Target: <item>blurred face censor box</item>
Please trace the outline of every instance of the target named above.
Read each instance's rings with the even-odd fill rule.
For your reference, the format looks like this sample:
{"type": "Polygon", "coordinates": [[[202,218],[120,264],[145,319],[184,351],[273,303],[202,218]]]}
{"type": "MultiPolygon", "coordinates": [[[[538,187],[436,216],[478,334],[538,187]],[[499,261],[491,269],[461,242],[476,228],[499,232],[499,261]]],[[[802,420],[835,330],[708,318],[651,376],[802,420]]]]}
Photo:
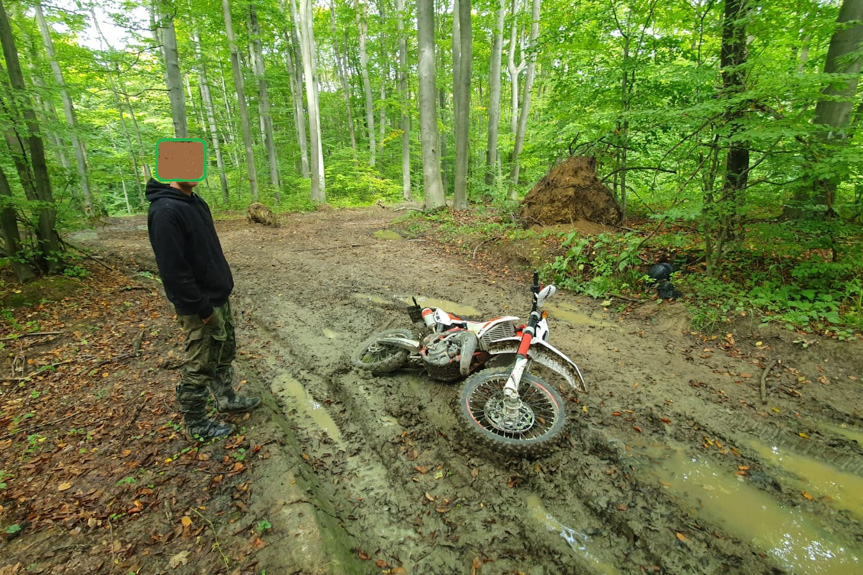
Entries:
{"type": "Polygon", "coordinates": [[[206,142],[201,139],[189,139],[170,138],[159,140],[156,145],[156,178],[162,181],[198,182],[205,179],[207,163],[206,159],[207,149],[206,142]]]}

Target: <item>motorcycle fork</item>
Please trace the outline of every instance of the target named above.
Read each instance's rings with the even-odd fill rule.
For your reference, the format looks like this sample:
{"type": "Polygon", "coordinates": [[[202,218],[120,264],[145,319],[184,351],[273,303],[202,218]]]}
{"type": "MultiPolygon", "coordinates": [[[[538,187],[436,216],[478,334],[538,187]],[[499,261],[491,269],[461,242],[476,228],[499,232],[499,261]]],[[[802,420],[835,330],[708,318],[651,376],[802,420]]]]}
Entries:
{"type": "Polygon", "coordinates": [[[503,402],[505,422],[514,422],[519,418],[522,406],[522,402],[518,393],[518,389],[523,375],[528,369],[530,361],[526,356],[519,355],[516,360],[512,371],[504,387],[504,398],[503,402]]]}

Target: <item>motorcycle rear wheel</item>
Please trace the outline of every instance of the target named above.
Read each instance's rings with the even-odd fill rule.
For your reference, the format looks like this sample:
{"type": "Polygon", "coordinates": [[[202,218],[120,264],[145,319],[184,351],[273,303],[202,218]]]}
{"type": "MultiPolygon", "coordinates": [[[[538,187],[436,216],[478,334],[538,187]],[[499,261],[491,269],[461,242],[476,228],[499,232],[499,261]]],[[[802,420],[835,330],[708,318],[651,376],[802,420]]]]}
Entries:
{"type": "Polygon", "coordinates": [[[405,349],[382,343],[378,340],[388,337],[414,338],[414,336],[409,329],[400,328],[380,331],[371,335],[358,346],[351,355],[351,364],[355,367],[368,371],[375,375],[380,375],[394,371],[405,365],[408,360],[409,352],[405,349]]]}
{"type": "Polygon", "coordinates": [[[506,422],[503,417],[503,390],[511,372],[510,368],[485,369],[474,374],[466,380],[461,392],[459,413],[466,424],[471,435],[493,450],[517,456],[531,456],[540,455],[552,447],[560,437],[564,429],[566,418],[563,400],[558,391],[542,379],[530,374],[523,374],[519,389],[519,395],[522,403],[517,420],[506,422]]]}

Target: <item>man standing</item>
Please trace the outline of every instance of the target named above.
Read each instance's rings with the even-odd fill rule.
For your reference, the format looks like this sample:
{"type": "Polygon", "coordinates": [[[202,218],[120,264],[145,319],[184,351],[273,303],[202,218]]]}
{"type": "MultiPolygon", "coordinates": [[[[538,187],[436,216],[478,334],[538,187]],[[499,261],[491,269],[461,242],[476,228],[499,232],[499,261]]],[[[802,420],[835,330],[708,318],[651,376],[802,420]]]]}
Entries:
{"type": "Polygon", "coordinates": [[[185,360],[181,382],[176,388],[177,400],[184,417],[187,437],[206,440],[222,437],[233,432],[235,426],[208,419],[206,410],[209,389],[213,393],[218,412],[238,412],[251,410],[260,404],[260,399],[238,395],[234,392],[232,362],[236,354],[235,326],[229,299],[234,284],[230,268],[224,256],[208,205],[193,191],[198,182],[172,182],[168,185],[150,178],[146,190],[146,197],[151,202],[148,215],[149,236],[167,298],[175,306],[179,322],[185,337],[185,360]]]}

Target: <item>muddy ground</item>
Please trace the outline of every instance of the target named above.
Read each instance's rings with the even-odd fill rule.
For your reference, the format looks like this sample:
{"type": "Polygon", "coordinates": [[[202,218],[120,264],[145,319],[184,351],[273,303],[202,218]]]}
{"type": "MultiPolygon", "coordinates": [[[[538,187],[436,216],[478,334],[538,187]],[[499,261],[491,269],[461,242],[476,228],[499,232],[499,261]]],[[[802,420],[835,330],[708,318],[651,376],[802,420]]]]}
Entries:
{"type": "MultiPolygon", "coordinates": [[[[243,354],[237,366],[253,391],[264,395],[265,406],[245,422],[247,438],[269,448],[269,457],[253,464],[246,525],[269,521],[266,545],[255,554],[257,572],[278,573],[556,574],[561,573],[863,573],[863,343],[810,339],[742,317],[729,332],[712,338],[690,333],[684,303],[640,303],[621,318],[591,300],[562,292],[550,302],[551,342],[574,359],[583,371],[591,393],[580,397],[568,394],[567,438],[551,454],[535,460],[507,460],[470,443],[453,408],[460,385],[432,382],[419,373],[401,372],[388,377],[372,377],[349,368],[351,347],[376,329],[410,326],[403,299],[416,296],[452,302],[453,311],[480,319],[505,313],[524,316],[529,307],[528,269],[490,275],[477,269],[474,258],[448,254],[429,238],[402,238],[388,228],[403,213],[377,207],[282,216],[282,228],[268,228],[237,219],[216,224],[236,281],[234,304],[243,354]]],[[[109,261],[130,261],[129,271],[155,271],[143,217],[113,219],[109,226],[74,238],[80,244],[94,247],[109,261]]],[[[197,573],[194,553],[186,565],[150,564],[149,572],[197,573]]],[[[225,518],[216,520],[216,532],[237,531],[225,518]]],[[[218,552],[202,545],[198,557],[218,552]]],[[[480,253],[495,249],[490,243],[478,246],[480,253]]]]}

